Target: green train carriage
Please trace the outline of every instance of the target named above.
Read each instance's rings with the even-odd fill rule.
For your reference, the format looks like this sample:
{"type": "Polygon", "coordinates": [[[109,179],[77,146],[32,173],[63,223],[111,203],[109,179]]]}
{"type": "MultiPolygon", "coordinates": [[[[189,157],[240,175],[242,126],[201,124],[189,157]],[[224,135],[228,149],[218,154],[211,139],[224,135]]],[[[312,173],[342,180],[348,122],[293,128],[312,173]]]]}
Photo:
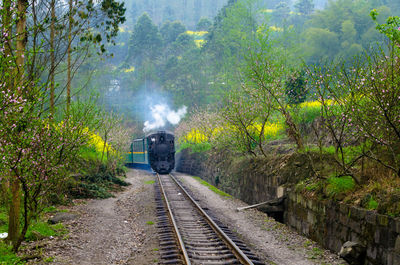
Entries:
{"type": "Polygon", "coordinates": [[[126,162],[128,165],[139,164],[145,165],[149,166],[148,151],[147,153],[148,147],[147,138],[144,138],[140,139],[136,139],[131,143],[129,152],[126,156],[126,162]]]}

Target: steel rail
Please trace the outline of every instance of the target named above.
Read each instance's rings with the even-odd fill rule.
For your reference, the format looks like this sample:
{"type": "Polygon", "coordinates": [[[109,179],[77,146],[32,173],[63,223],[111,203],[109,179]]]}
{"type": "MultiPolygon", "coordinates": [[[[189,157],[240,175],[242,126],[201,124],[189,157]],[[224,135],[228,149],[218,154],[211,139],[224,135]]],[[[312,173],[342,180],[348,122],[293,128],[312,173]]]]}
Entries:
{"type": "Polygon", "coordinates": [[[173,180],[180,188],[184,194],[188,197],[191,202],[197,209],[205,218],[215,232],[220,235],[220,237],[224,240],[227,245],[233,252],[236,257],[242,264],[247,265],[254,265],[253,263],[243,252],[221,229],[211,218],[201,207],[188,193],[185,189],[176,179],[172,174],[169,174],[170,176],[173,180]]]}
{"type": "Polygon", "coordinates": [[[163,194],[166,205],[167,206],[168,214],[173,225],[173,229],[174,231],[178,242],[177,242],[182,253],[183,258],[186,265],[191,265],[191,263],[186,249],[184,243],[177,226],[174,216],[173,216],[169,201],[168,200],[165,192],[163,186],[162,181],[158,173],[157,174],[157,175],[159,182],[162,194],[163,194]]]}

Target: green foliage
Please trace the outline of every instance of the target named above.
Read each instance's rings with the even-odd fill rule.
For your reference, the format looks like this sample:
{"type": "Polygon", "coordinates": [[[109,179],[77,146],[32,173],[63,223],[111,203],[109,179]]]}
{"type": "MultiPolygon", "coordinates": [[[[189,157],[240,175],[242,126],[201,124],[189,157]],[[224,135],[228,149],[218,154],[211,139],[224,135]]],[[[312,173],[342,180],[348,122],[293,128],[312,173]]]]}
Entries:
{"type": "Polygon", "coordinates": [[[367,209],[371,210],[375,210],[377,209],[379,204],[378,203],[374,198],[373,196],[370,196],[367,207],[367,209]]]}
{"type": "MultiPolygon", "coordinates": [[[[303,44],[305,49],[305,55],[307,63],[322,63],[323,60],[333,60],[337,61],[344,60],[351,60],[354,56],[359,54],[365,50],[375,46],[377,41],[383,43],[382,37],[373,33],[374,24],[368,16],[371,9],[377,7],[375,1],[351,0],[338,0],[334,1],[329,1],[325,9],[316,11],[306,23],[306,28],[304,32],[305,40],[303,44]]],[[[386,6],[379,6],[378,10],[385,14],[384,16],[388,16],[395,10],[391,10],[386,6]]]]}
{"type": "Polygon", "coordinates": [[[52,225],[47,223],[48,222],[34,222],[29,228],[26,234],[26,240],[30,241],[34,241],[43,238],[53,236],[59,236],[63,235],[67,233],[67,230],[62,223],[52,225]]]}
{"type": "Polygon", "coordinates": [[[313,0],[297,0],[295,4],[295,7],[298,12],[304,15],[310,15],[314,10],[314,5],[313,0]]]}
{"type": "Polygon", "coordinates": [[[312,104],[307,104],[300,106],[293,109],[292,113],[294,118],[296,122],[305,124],[311,124],[317,118],[321,116],[321,106],[316,104],[310,105],[312,104]]]}
{"type": "Polygon", "coordinates": [[[307,92],[306,81],[304,76],[304,72],[300,71],[301,72],[295,72],[287,78],[285,85],[285,90],[288,100],[287,100],[289,104],[298,104],[304,102],[307,96],[307,92]]]}
{"type": "Polygon", "coordinates": [[[313,247],[311,251],[308,251],[309,257],[307,258],[312,259],[317,259],[322,257],[324,253],[323,254],[323,250],[317,247],[313,247]]]}
{"type": "Polygon", "coordinates": [[[44,213],[56,212],[57,210],[58,209],[54,206],[47,206],[49,207],[45,207],[43,210],[43,214],[44,213]]]}
{"type": "Polygon", "coordinates": [[[220,190],[214,186],[203,180],[199,177],[192,177],[194,178],[198,181],[203,185],[207,187],[212,191],[217,194],[221,196],[230,198],[232,196],[220,190]]]}
{"type": "Polygon", "coordinates": [[[386,35],[390,40],[398,44],[400,44],[400,17],[396,16],[389,16],[386,21],[386,23],[379,24],[377,20],[379,13],[376,9],[373,9],[370,14],[372,18],[376,23],[376,27],[381,33],[386,35]]]}
{"type": "Polygon", "coordinates": [[[162,38],[159,32],[158,28],[153,22],[146,12],[138,20],[135,26],[129,42],[129,49],[127,57],[127,61],[133,61],[137,65],[141,65],[144,61],[149,60],[153,60],[157,58],[160,54],[160,50],[162,43],[162,38]]]}
{"type": "Polygon", "coordinates": [[[146,224],[149,225],[153,225],[155,223],[152,221],[147,221],[146,224]]]}
{"type": "Polygon", "coordinates": [[[307,58],[310,58],[308,62],[317,63],[318,61],[329,60],[333,60],[338,53],[340,48],[339,41],[339,37],[337,33],[332,32],[328,29],[324,28],[308,28],[304,33],[306,41],[307,46],[305,50],[307,58]]]}
{"type": "Polygon", "coordinates": [[[20,258],[12,251],[12,247],[6,244],[5,243],[3,240],[0,240],[0,265],[19,264],[25,264],[22,262],[20,262],[20,258]]]}
{"type": "Polygon", "coordinates": [[[328,181],[328,185],[326,187],[326,191],[327,195],[331,197],[335,197],[339,195],[350,191],[354,189],[355,187],[355,182],[353,178],[349,176],[343,176],[341,177],[329,177],[327,181],[328,181]]]}
{"type": "Polygon", "coordinates": [[[156,182],[153,180],[148,180],[143,183],[147,184],[153,184],[156,182]]]}
{"type": "Polygon", "coordinates": [[[67,194],[73,198],[108,198],[114,196],[109,192],[117,189],[122,186],[128,186],[129,184],[117,176],[124,171],[115,171],[108,167],[107,164],[99,164],[98,162],[94,162],[86,161],[85,165],[86,169],[82,175],[77,176],[66,184],[66,190],[67,194]]]}
{"type": "Polygon", "coordinates": [[[205,152],[211,149],[212,146],[211,145],[209,142],[193,143],[188,142],[184,142],[179,145],[179,148],[177,152],[180,152],[185,149],[190,149],[191,153],[200,153],[205,152]]]}
{"type": "Polygon", "coordinates": [[[160,30],[161,36],[162,36],[164,41],[164,45],[168,45],[172,43],[177,40],[178,36],[186,31],[186,27],[179,21],[173,21],[175,22],[166,21],[162,26],[160,30]]]}
{"type": "Polygon", "coordinates": [[[2,233],[7,232],[8,226],[8,215],[7,211],[5,207],[0,205],[0,233],[2,233]]]}
{"type": "Polygon", "coordinates": [[[201,31],[208,31],[211,26],[212,26],[212,22],[208,19],[204,17],[200,19],[196,26],[196,30],[201,31]]]}
{"type": "MultiPolygon", "coordinates": [[[[93,146],[85,145],[80,148],[80,157],[81,155],[82,159],[92,161],[100,161],[102,157],[102,154],[96,150],[97,149],[93,146]]],[[[105,159],[107,159],[106,156],[105,159]]]]}

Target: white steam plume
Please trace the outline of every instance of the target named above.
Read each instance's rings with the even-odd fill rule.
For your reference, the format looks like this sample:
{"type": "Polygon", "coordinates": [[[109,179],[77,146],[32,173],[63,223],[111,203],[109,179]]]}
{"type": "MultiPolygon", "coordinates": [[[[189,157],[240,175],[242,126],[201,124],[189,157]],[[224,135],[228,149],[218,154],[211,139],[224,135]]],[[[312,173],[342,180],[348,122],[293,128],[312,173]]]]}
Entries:
{"type": "Polygon", "coordinates": [[[176,111],[172,110],[165,104],[158,104],[152,107],[151,108],[151,113],[153,120],[152,122],[148,121],[145,122],[143,131],[148,132],[155,129],[161,128],[165,126],[167,122],[173,125],[174,125],[178,124],[187,111],[187,107],[185,106],[182,107],[176,111]]]}

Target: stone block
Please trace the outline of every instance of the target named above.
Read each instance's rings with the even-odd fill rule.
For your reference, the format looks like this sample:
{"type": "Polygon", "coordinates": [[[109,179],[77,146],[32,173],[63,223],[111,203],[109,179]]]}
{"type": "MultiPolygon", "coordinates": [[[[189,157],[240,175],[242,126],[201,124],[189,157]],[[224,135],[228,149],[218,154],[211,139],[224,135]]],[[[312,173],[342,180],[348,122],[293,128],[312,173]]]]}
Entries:
{"type": "Polygon", "coordinates": [[[386,215],[378,214],[377,216],[378,224],[381,226],[383,226],[387,227],[389,223],[389,217],[386,215]]]}
{"type": "Polygon", "coordinates": [[[342,203],[340,203],[339,206],[339,210],[342,214],[347,215],[348,213],[349,208],[346,204],[342,203]]]}
{"type": "Polygon", "coordinates": [[[376,213],[372,211],[367,211],[366,214],[365,221],[366,219],[367,223],[374,225],[376,224],[376,219],[377,221],[376,214],[376,213]]]}
{"type": "Polygon", "coordinates": [[[352,207],[351,210],[351,217],[358,221],[364,220],[366,216],[367,210],[365,209],[360,208],[356,207],[352,207]]]}
{"type": "Polygon", "coordinates": [[[316,218],[313,212],[312,211],[308,211],[307,216],[307,222],[312,225],[314,225],[316,222],[316,218]]]}
{"type": "Polygon", "coordinates": [[[393,262],[393,254],[394,256],[393,252],[389,251],[387,257],[387,265],[394,265],[393,262]]]}
{"type": "Polygon", "coordinates": [[[384,248],[387,249],[394,246],[396,238],[393,238],[393,236],[391,236],[387,227],[380,227],[376,230],[379,230],[379,239],[378,244],[384,248]]]}
{"type": "Polygon", "coordinates": [[[349,222],[349,219],[347,215],[341,213],[339,216],[339,222],[343,225],[347,226],[349,222]]]}
{"type": "Polygon", "coordinates": [[[324,214],[325,216],[326,212],[326,206],[327,205],[323,204],[322,205],[320,208],[320,209],[323,215],[324,214]]]}
{"type": "Polygon", "coordinates": [[[400,235],[398,235],[395,242],[394,251],[399,254],[400,254],[400,235]]]}
{"type": "Polygon", "coordinates": [[[308,209],[312,210],[313,204],[314,203],[313,200],[309,199],[307,202],[307,209],[308,209]]]}
{"type": "Polygon", "coordinates": [[[342,227],[340,234],[340,240],[343,242],[348,241],[348,235],[347,237],[349,229],[347,227],[343,226],[342,227]]]}
{"type": "Polygon", "coordinates": [[[299,233],[300,232],[302,231],[302,222],[300,220],[296,220],[296,229],[299,233]]]}
{"type": "MultiPolygon", "coordinates": [[[[353,219],[349,219],[348,225],[352,231],[357,233],[360,234],[361,232],[361,226],[360,222],[352,220],[353,219]]],[[[353,239],[352,241],[354,241],[353,239]]]]}
{"type": "Polygon", "coordinates": [[[278,188],[277,186],[277,190],[276,193],[278,198],[283,197],[285,195],[286,191],[285,192],[285,187],[281,186],[279,186],[278,188]]]}
{"type": "Polygon", "coordinates": [[[302,222],[302,230],[301,230],[304,236],[305,234],[306,236],[309,235],[310,229],[309,231],[309,226],[307,222],[302,222]]]}
{"type": "Polygon", "coordinates": [[[319,203],[314,201],[313,200],[312,206],[311,206],[313,211],[315,212],[319,212],[320,207],[319,209],[319,203]]]}
{"type": "Polygon", "coordinates": [[[388,251],[386,249],[380,248],[378,251],[377,260],[378,264],[388,264],[388,251]]]}
{"type": "Polygon", "coordinates": [[[301,194],[297,193],[296,196],[296,202],[297,204],[301,204],[302,196],[301,194]]]}
{"type": "Polygon", "coordinates": [[[361,243],[362,241],[360,235],[360,234],[353,232],[351,232],[350,235],[350,241],[356,242],[360,242],[361,243]]]}
{"type": "Polygon", "coordinates": [[[380,229],[376,229],[375,233],[374,234],[374,241],[377,245],[378,244],[382,241],[380,240],[383,239],[381,234],[381,230],[380,229]]]}
{"type": "Polygon", "coordinates": [[[393,265],[397,265],[400,264],[400,254],[394,253],[393,254],[392,258],[393,260],[393,265]]]}
{"type": "Polygon", "coordinates": [[[371,260],[375,260],[377,256],[377,249],[376,245],[373,244],[371,247],[371,245],[367,246],[367,257],[371,260]]]}
{"type": "Polygon", "coordinates": [[[400,221],[397,217],[396,219],[392,219],[392,225],[391,230],[397,233],[398,234],[400,234],[400,221]]]}

